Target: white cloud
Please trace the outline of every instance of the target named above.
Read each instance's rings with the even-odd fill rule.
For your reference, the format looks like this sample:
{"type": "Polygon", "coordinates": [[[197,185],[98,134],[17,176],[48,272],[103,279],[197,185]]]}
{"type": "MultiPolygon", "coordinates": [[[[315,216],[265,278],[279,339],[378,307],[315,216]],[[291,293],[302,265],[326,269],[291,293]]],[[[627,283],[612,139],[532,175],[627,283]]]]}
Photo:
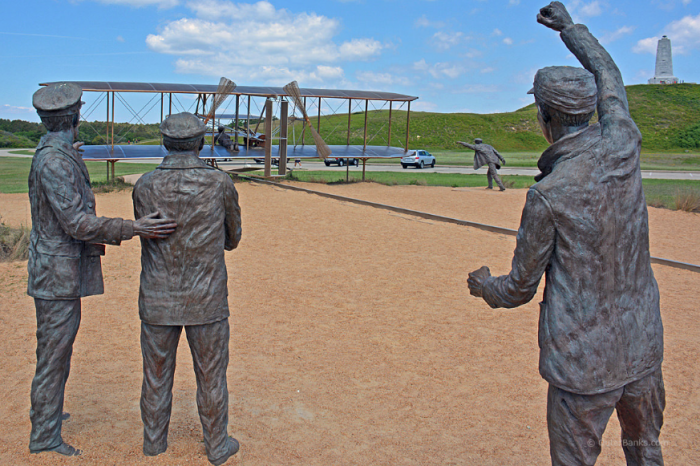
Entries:
{"type": "Polygon", "coordinates": [[[36,111],[34,108],[19,106],[14,106],[7,104],[3,104],[0,108],[0,113],[4,114],[21,115],[28,114],[28,113],[32,114],[36,111]]]}
{"type": "Polygon", "coordinates": [[[429,65],[426,63],[425,59],[421,59],[420,61],[416,62],[413,63],[413,68],[416,70],[422,71],[426,71],[429,69],[429,65]]]}
{"type": "Polygon", "coordinates": [[[436,103],[425,101],[420,101],[420,100],[413,103],[413,107],[412,110],[417,111],[424,111],[433,112],[437,111],[439,107],[436,103]]]}
{"type": "Polygon", "coordinates": [[[592,17],[599,16],[603,13],[603,9],[608,7],[607,3],[596,0],[587,3],[581,0],[572,0],[566,5],[575,22],[578,17],[592,17]]]}
{"type": "Polygon", "coordinates": [[[121,43],[125,42],[125,39],[121,36],[117,36],[116,40],[119,42],[123,42],[121,43]]]}
{"type": "Polygon", "coordinates": [[[509,37],[507,37],[503,39],[503,43],[507,45],[511,45],[513,44],[513,40],[509,37]]]}
{"type": "Polygon", "coordinates": [[[196,17],[178,19],[165,24],[158,33],[148,35],[146,42],[149,48],[156,52],[178,56],[175,64],[177,72],[220,76],[224,75],[235,81],[249,82],[254,81],[279,85],[284,80],[310,81],[320,83],[341,79],[345,73],[339,64],[345,61],[361,61],[370,60],[380,55],[385,46],[373,38],[354,38],[340,44],[333,40],[340,30],[340,24],[338,20],[313,13],[292,13],[284,9],[277,9],[265,0],[253,4],[232,2],[226,0],[204,0],[186,3],[196,17]]]}
{"type": "Polygon", "coordinates": [[[683,5],[686,6],[690,4],[692,0],[682,0],[683,5]]]}
{"type": "MultiPolygon", "coordinates": [[[[695,49],[700,49],[700,14],[694,17],[692,16],[686,16],[679,20],[672,22],[664,28],[663,35],[667,35],[671,41],[673,53],[681,55],[686,54],[695,49]]],[[[633,48],[634,53],[648,53],[655,54],[658,42],[660,36],[641,39],[633,48]]]]}
{"type": "Polygon", "coordinates": [[[437,49],[441,51],[445,51],[456,45],[460,43],[462,39],[463,33],[459,32],[449,34],[441,31],[439,31],[433,35],[433,43],[437,49]]]}
{"type": "Polygon", "coordinates": [[[516,6],[520,4],[520,0],[509,0],[509,5],[514,6],[516,6]]]}
{"type": "Polygon", "coordinates": [[[434,28],[439,29],[445,26],[445,23],[441,21],[432,21],[427,18],[425,14],[420,17],[414,23],[416,27],[430,27],[434,28]]]}
{"type": "Polygon", "coordinates": [[[458,63],[442,62],[436,63],[431,65],[426,62],[424,58],[419,61],[413,63],[413,70],[424,72],[429,74],[436,79],[447,78],[454,79],[460,76],[464,70],[462,66],[458,63]]]}
{"type": "Polygon", "coordinates": [[[502,31],[499,29],[497,28],[493,30],[492,35],[495,36],[500,36],[502,35],[502,31]]]}
{"type": "Polygon", "coordinates": [[[495,69],[491,67],[487,67],[482,69],[479,71],[483,74],[491,73],[495,71],[495,69]]]}
{"type": "Polygon", "coordinates": [[[373,85],[382,85],[386,86],[395,85],[402,85],[407,86],[411,84],[410,80],[406,77],[393,75],[389,73],[378,73],[370,71],[363,71],[356,74],[357,79],[361,82],[373,85]]]}
{"type": "Polygon", "coordinates": [[[105,4],[124,5],[139,8],[149,6],[157,6],[160,8],[171,8],[178,5],[181,2],[178,0],[95,0],[101,3],[105,4]]]}
{"type": "Polygon", "coordinates": [[[619,39],[624,36],[633,33],[636,27],[624,26],[613,32],[604,34],[600,39],[600,42],[604,44],[609,44],[619,39]]]}
{"type": "Polygon", "coordinates": [[[500,88],[496,85],[471,84],[457,89],[453,92],[458,94],[465,93],[492,93],[499,92],[500,88]]]}

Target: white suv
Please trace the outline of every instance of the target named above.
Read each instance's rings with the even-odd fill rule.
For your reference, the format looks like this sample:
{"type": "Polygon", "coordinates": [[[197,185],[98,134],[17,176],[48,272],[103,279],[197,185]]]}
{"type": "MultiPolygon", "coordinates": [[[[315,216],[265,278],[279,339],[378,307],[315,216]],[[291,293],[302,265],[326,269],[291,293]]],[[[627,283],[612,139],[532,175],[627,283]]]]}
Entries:
{"type": "Polygon", "coordinates": [[[401,162],[402,168],[406,169],[409,165],[414,166],[421,169],[427,166],[434,167],[436,162],[436,158],[428,152],[424,150],[417,150],[411,155],[402,157],[401,162]]]}

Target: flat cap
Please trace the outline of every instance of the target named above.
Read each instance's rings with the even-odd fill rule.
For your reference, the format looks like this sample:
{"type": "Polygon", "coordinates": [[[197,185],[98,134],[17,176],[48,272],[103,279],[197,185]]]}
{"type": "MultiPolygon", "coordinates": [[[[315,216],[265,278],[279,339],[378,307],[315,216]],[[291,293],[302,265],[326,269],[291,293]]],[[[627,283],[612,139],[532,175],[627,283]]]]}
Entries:
{"type": "Polygon", "coordinates": [[[33,98],[33,105],[40,116],[64,116],[78,113],[83,102],[81,102],[82,92],[82,87],[74,83],[62,82],[43,87],[34,93],[33,98]]]}
{"type": "Polygon", "coordinates": [[[206,128],[202,121],[195,115],[187,112],[171,115],[162,122],[160,129],[163,135],[171,139],[181,140],[185,141],[198,139],[202,137],[206,131],[206,128]]]}
{"type": "Polygon", "coordinates": [[[587,114],[595,111],[597,100],[597,89],[594,77],[590,72],[582,68],[563,66],[557,66],[539,69],[534,78],[534,87],[527,93],[534,94],[537,102],[541,102],[566,114],[573,115],[587,114]]]}

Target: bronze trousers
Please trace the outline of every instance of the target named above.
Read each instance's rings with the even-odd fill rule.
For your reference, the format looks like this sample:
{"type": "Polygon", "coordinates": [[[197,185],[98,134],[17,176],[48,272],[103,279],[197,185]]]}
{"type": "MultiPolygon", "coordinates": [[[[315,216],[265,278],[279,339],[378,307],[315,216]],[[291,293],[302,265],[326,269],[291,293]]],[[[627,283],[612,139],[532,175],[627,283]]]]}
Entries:
{"type": "Polygon", "coordinates": [[[32,453],[53,449],[63,443],[61,432],[65,385],[69,375],[73,344],[77,334],[81,317],[81,299],[65,300],[45,300],[35,298],[37,325],[36,371],[31,386],[31,400],[30,417],[32,425],[29,448],[32,453]]]}
{"type": "MultiPolygon", "coordinates": [[[[217,322],[203,325],[185,326],[185,331],[192,355],[197,386],[196,398],[207,455],[210,461],[218,460],[228,452],[228,394],[226,374],[229,358],[229,340],[230,332],[228,318],[217,322]]],[[[152,325],[142,322],[141,329],[141,344],[143,360],[143,381],[140,405],[144,431],[143,453],[152,457],[167,450],[167,437],[172,405],[172,391],[177,349],[183,326],[164,326],[152,325]]]]}
{"type": "Polygon", "coordinates": [[[547,415],[552,466],[594,465],[601,450],[603,433],[612,414],[616,409],[622,432],[621,443],[628,466],[663,466],[662,452],[659,436],[663,421],[663,411],[665,407],[665,393],[661,368],[653,373],[614,391],[593,395],[578,395],[558,388],[550,384],[548,392],[547,415]]]}

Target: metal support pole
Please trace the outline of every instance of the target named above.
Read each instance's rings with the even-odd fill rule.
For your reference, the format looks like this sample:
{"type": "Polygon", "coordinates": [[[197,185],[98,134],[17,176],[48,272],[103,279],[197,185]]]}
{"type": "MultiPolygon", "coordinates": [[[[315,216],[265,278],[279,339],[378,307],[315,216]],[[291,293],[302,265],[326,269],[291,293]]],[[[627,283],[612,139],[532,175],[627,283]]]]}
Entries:
{"type": "Polygon", "coordinates": [[[113,154],[114,148],[114,135],[115,115],[114,109],[115,103],[115,93],[113,90],[112,95],[112,117],[111,138],[111,148],[113,154]]]}
{"type": "MultiPolygon", "coordinates": [[[[162,125],[164,114],[164,93],[161,93],[161,109],[160,121],[162,125]]],[[[159,132],[160,136],[160,145],[162,145],[162,133],[159,132]]]]}
{"type": "Polygon", "coordinates": [[[235,113],[234,134],[234,141],[237,145],[238,141],[238,134],[237,130],[239,122],[239,113],[240,95],[236,95],[235,113]]]}
{"type": "Polygon", "coordinates": [[[106,169],[107,167],[106,176],[106,182],[109,182],[110,178],[110,164],[108,159],[106,162],[106,169]]]}
{"type": "Polygon", "coordinates": [[[286,175],[287,171],[287,152],[288,144],[287,140],[288,134],[288,110],[289,102],[286,100],[282,100],[280,104],[280,136],[278,148],[279,155],[278,175],[286,175]]]}
{"type": "Polygon", "coordinates": [[[106,92],[106,104],[107,109],[106,122],[106,132],[105,145],[108,145],[109,140],[110,128],[109,124],[110,118],[110,107],[109,96],[109,92],[106,92]]]}
{"type": "MultiPolygon", "coordinates": [[[[302,148],[305,144],[305,132],[307,123],[304,120],[302,128],[301,142],[302,148]]],[[[303,100],[304,109],[308,108],[307,107],[306,97],[304,97],[303,100]]]]}
{"type": "Polygon", "coordinates": [[[212,94],[211,104],[212,106],[212,110],[214,111],[212,114],[212,131],[211,148],[212,156],[214,156],[214,136],[216,129],[215,130],[216,124],[216,118],[215,114],[214,103],[216,99],[216,94],[212,94]]]}
{"type": "Polygon", "coordinates": [[[390,101],[389,111],[389,115],[388,134],[388,139],[387,146],[390,147],[391,145],[391,140],[392,120],[392,107],[393,101],[390,101]]]}
{"type": "Polygon", "coordinates": [[[366,163],[367,159],[363,159],[363,164],[362,179],[363,183],[365,180],[365,173],[366,163]]]}
{"type": "Polygon", "coordinates": [[[321,97],[319,97],[318,106],[317,126],[316,130],[320,135],[321,129],[321,109],[322,101],[321,97]]]}
{"type": "Polygon", "coordinates": [[[246,140],[246,154],[247,156],[250,148],[250,111],[251,101],[251,97],[249,94],[248,99],[247,106],[247,110],[246,129],[247,133],[246,140]]]}
{"type": "Polygon", "coordinates": [[[265,141],[265,155],[264,176],[267,178],[271,177],[271,148],[272,142],[271,138],[272,130],[272,122],[273,104],[272,100],[268,98],[265,103],[265,132],[266,136],[265,141]]]}
{"type": "Polygon", "coordinates": [[[348,99],[349,103],[348,112],[348,123],[347,138],[346,145],[350,145],[351,124],[352,104],[352,99],[348,99]]]}
{"type": "Polygon", "coordinates": [[[410,100],[408,103],[407,116],[406,137],[406,141],[405,152],[407,152],[409,147],[409,140],[410,132],[409,134],[410,124],[410,100]]]}
{"type": "Polygon", "coordinates": [[[364,130],[364,134],[363,141],[364,139],[363,148],[363,153],[366,149],[367,145],[367,140],[368,120],[368,100],[366,100],[365,109],[364,130]]]}
{"type": "Polygon", "coordinates": [[[169,109],[168,116],[172,115],[172,93],[169,93],[169,109]]]}
{"type": "Polygon", "coordinates": [[[349,168],[350,164],[348,159],[346,165],[346,182],[349,182],[349,168]]]}

